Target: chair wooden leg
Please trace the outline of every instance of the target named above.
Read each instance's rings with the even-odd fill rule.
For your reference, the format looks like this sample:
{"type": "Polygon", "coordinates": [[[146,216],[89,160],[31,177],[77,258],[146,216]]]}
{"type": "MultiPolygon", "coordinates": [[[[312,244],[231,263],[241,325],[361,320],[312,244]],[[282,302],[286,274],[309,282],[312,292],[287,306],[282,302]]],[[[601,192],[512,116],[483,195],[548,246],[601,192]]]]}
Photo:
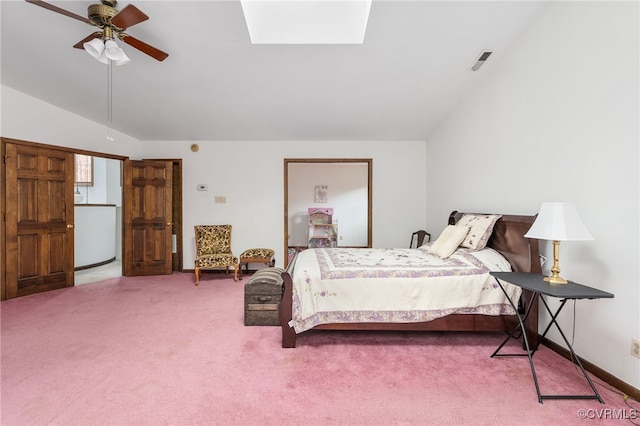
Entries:
{"type": "Polygon", "coordinates": [[[198,286],[200,275],[200,269],[196,267],[195,270],[195,276],[196,280],[195,282],[195,286],[198,286]]]}
{"type": "Polygon", "coordinates": [[[238,280],[238,269],[239,269],[238,265],[234,265],[234,281],[237,282],[238,280]]]}

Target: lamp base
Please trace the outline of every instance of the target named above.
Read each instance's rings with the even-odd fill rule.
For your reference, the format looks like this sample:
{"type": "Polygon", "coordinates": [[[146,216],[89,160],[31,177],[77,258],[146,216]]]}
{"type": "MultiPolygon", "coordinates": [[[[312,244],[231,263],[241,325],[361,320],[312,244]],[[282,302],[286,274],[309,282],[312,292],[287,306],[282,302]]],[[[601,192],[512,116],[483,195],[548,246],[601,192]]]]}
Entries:
{"type": "Polygon", "coordinates": [[[553,276],[548,276],[544,278],[545,283],[546,282],[548,282],[551,284],[566,284],[569,282],[568,281],[556,275],[551,275],[553,276]]]}
{"type": "Polygon", "coordinates": [[[553,265],[550,270],[551,271],[551,275],[544,278],[544,282],[548,282],[551,284],[567,284],[568,281],[559,276],[560,271],[559,262],[559,251],[560,241],[554,239],[553,244],[553,257],[554,261],[553,265]]]}

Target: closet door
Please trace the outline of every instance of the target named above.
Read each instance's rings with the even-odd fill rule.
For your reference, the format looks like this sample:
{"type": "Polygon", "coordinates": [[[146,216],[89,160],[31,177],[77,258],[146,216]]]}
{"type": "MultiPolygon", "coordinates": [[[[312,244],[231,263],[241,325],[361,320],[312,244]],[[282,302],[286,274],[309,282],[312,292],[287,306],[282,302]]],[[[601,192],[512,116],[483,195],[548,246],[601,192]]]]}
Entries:
{"type": "Polygon", "coordinates": [[[172,252],[171,248],[172,228],[172,163],[167,161],[141,161],[125,160],[124,165],[124,189],[123,230],[124,235],[123,242],[124,253],[123,260],[123,272],[125,276],[172,274],[172,252]]]}
{"type": "Polygon", "coordinates": [[[6,272],[2,290],[2,298],[7,299],[74,285],[74,206],[73,197],[74,163],[73,153],[48,148],[9,142],[4,139],[5,163],[4,167],[5,191],[6,220],[5,225],[5,265],[6,272]]]}

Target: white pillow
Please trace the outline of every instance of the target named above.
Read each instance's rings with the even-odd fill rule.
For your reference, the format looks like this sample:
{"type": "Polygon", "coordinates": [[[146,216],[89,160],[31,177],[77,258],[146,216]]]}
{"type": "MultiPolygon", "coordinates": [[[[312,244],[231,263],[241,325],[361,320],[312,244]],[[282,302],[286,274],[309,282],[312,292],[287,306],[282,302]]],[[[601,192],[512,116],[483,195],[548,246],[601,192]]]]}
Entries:
{"type": "Polygon", "coordinates": [[[469,231],[469,227],[461,226],[448,225],[442,232],[436,241],[429,247],[428,252],[437,256],[443,259],[447,258],[452,255],[467,235],[469,231]]]}
{"type": "Polygon", "coordinates": [[[467,227],[469,230],[467,236],[461,244],[461,246],[474,250],[481,250],[485,247],[493,231],[494,226],[498,219],[499,219],[503,216],[499,214],[466,214],[458,221],[457,226],[467,227]]]}

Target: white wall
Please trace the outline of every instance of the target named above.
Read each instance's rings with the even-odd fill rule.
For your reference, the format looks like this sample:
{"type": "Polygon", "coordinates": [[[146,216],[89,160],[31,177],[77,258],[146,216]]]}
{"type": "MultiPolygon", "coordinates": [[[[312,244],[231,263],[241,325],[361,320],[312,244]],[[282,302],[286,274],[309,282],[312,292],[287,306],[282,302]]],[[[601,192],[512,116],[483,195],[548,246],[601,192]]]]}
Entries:
{"type": "Polygon", "coordinates": [[[284,158],[373,158],[373,247],[408,247],[411,232],[424,227],[425,209],[424,195],[426,187],[426,147],[424,141],[384,142],[255,142],[233,141],[229,142],[201,141],[198,153],[190,151],[191,141],[142,141],[144,157],[183,159],[183,192],[184,268],[191,268],[195,257],[193,226],[199,224],[219,224],[228,223],[233,225],[232,244],[233,252],[238,255],[244,250],[253,247],[266,247],[275,249],[277,265],[282,266],[284,262],[284,158]],[[214,196],[226,196],[227,204],[215,204],[214,196]],[[208,191],[196,191],[197,184],[208,184],[208,191]]]}
{"type": "MultiPolygon", "coordinates": [[[[1,123],[0,134],[5,137],[126,156],[132,159],[149,158],[183,158],[183,202],[184,264],[187,269],[193,264],[195,253],[192,227],[197,224],[218,223],[231,223],[234,227],[232,243],[234,252],[238,254],[246,248],[263,246],[274,248],[279,266],[284,264],[284,181],[283,158],[373,158],[373,245],[378,247],[407,246],[412,231],[425,227],[425,202],[422,196],[426,189],[426,146],[424,141],[382,142],[241,142],[223,142],[201,141],[199,152],[191,152],[192,141],[142,142],[114,131],[116,141],[106,142],[107,130],[104,125],[92,122],[62,109],[5,86],[0,86],[2,98],[1,123]],[[227,204],[214,204],[215,195],[227,196],[227,204]],[[205,192],[197,191],[195,186],[204,182],[210,189],[205,192]]],[[[108,203],[119,203],[108,194],[108,203]]]]}
{"type": "Polygon", "coordinates": [[[59,146],[63,146],[117,155],[128,156],[133,159],[140,159],[140,144],[136,139],[118,132],[113,132],[114,141],[105,140],[109,130],[104,124],[96,123],[18,91],[6,86],[0,86],[0,93],[2,101],[0,114],[1,120],[0,134],[4,137],[59,146]]]}
{"type": "MultiPolygon", "coordinates": [[[[534,214],[544,201],[574,201],[595,241],[562,243],[560,256],[561,276],[616,294],[614,300],[578,301],[575,314],[575,349],[578,354],[635,387],[640,389],[640,360],[630,355],[631,339],[640,337],[639,228],[639,61],[638,2],[562,2],[551,5],[508,52],[498,52],[490,59],[493,63],[480,71],[487,73],[482,85],[463,101],[428,142],[427,228],[437,233],[446,225],[443,219],[449,210],[534,214]]],[[[568,304],[560,317],[562,328],[572,336],[573,305],[568,304]]],[[[541,247],[548,256],[551,247],[545,242],[541,247]]],[[[559,334],[551,333],[552,341],[561,342],[559,334]]]]}
{"type": "Polygon", "coordinates": [[[105,202],[109,204],[114,204],[117,206],[122,206],[122,180],[121,176],[122,162],[118,160],[105,159],[106,163],[105,179],[106,181],[106,195],[105,202]]]}
{"type": "Polygon", "coordinates": [[[104,206],[89,205],[85,206],[75,206],[75,210],[74,267],[84,267],[108,261],[115,257],[121,257],[116,253],[117,243],[117,234],[116,229],[117,223],[116,210],[116,206],[104,206]]]}
{"type": "Polygon", "coordinates": [[[93,186],[77,186],[78,190],[84,198],[80,204],[114,204],[120,207],[122,196],[121,173],[121,161],[112,159],[98,157],[94,157],[93,162],[93,186]]]}

